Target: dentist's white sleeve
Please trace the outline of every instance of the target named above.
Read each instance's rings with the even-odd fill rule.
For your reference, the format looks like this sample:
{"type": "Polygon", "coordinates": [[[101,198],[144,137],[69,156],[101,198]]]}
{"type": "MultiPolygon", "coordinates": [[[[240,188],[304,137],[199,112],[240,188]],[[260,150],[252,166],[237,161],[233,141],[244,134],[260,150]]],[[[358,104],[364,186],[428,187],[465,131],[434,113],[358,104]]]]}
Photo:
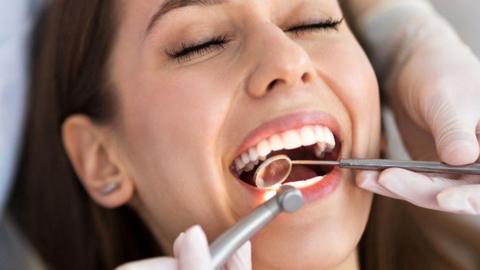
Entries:
{"type": "Polygon", "coordinates": [[[21,138],[26,106],[27,79],[28,43],[29,35],[34,15],[33,9],[36,3],[30,0],[0,0],[0,221],[2,218],[3,210],[10,190],[12,185],[12,179],[16,166],[21,138]]]}

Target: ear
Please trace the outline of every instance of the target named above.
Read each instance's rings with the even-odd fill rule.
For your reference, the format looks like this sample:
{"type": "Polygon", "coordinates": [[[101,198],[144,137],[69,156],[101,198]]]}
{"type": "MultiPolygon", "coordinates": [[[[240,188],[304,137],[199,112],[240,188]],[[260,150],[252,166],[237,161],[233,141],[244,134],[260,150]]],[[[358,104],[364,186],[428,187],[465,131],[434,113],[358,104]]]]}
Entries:
{"type": "Polygon", "coordinates": [[[64,145],[68,156],[77,174],[86,190],[94,201],[103,206],[109,208],[114,208],[126,204],[133,197],[134,189],[134,185],[125,168],[121,166],[120,159],[112,143],[109,143],[107,129],[95,124],[86,116],[82,115],[73,115],[66,119],[62,127],[62,136],[64,145]]]}

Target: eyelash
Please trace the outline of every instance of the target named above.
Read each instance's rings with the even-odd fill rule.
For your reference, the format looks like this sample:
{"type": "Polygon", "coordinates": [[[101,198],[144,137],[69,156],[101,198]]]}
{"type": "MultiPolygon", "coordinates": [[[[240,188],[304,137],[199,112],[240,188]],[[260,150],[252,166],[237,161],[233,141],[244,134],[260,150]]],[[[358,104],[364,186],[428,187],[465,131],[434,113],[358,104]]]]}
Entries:
{"type": "MultiPolygon", "coordinates": [[[[228,42],[230,41],[226,35],[219,35],[205,42],[193,43],[189,44],[181,43],[181,48],[172,51],[166,50],[165,53],[171,58],[176,60],[180,63],[190,61],[193,57],[198,56],[202,56],[207,54],[217,49],[223,49],[228,42]]],[[[328,19],[321,21],[313,23],[302,23],[291,27],[285,30],[287,32],[291,32],[297,36],[301,36],[301,35],[309,32],[313,32],[321,30],[333,30],[338,31],[338,26],[343,22],[344,18],[336,20],[332,18],[328,18],[328,19]]]]}
{"type": "Polygon", "coordinates": [[[289,28],[285,31],[289,32],[293,32],[296,35],[300,35],[308,32],[312,32],[322,30],[333,30],[338,31],[338,26],[343,22],[344,18],[341,18],[336,20],[332,18],[328,18],[328,19],[321,21],[313,23],[302,23],[289,28]]]}
{"type": "Polygon", "coordinates": [[[226,35],[219,35],[205,42],[195,43],[189,44],[181,43],[181,48],[177,50],[171,51],[166,50],[166,53],[170,58],[175,59],[179,62],[185,62],[190,61],[192,57],[197,56],[202,56],[218,48],[223,49],[230,40],[228,39],[226,35]]]}

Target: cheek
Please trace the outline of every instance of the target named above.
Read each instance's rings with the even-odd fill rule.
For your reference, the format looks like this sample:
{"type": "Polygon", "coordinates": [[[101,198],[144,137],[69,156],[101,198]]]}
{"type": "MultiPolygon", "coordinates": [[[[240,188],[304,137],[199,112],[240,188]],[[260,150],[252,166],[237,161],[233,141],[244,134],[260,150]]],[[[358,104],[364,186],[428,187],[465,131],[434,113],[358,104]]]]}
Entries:
{"type": "Polygon", "coordinates": [[[323,76],[331,86],[335,93],[340,99],[347,110],[352,122],[352,136],[353,142],[352,157],[373,157],[378,155],[378,149],[380,134],[380,104],[378,84],[374,72],[368,59],[359,45],[354,41],[352,42],[344,42],[323,52],[321,58],[318,68],[320,72],[325,71],[323,76]]]}
{"type": "MultiPolygon", "coordinates": [[[[155,209],[154,215],[165,216],[177,216],[177,224],[172,223],[169,231],[183,226],[179,223],[194,219],[199,223],[210,215],[204,209],[214,209],[214,205],[220,205],[209,198],[220,188],[219,177],[212,177],[212,172],[219,172],[220,161],[211,157],[217,157],[214,138],[216,138],[228,104],[225,93],[228,89],[210,79],[202,79],[199,75],[187,74],[180,77],[150,76],[137,81],[134,88],[130,88],[123,93],[121,102],[122,122],[122,145],[125,149],[125,158],[129,164],[129,171],[134,179],[139,196],[149,209],[155,209]],[[176,205],[176,211],[172,212],[170,205],[176,205]],[[191,216],[180,217],[179,213],[186,213],[191,216]]],[[[171,225],[161,224],[162,229],[171,225]]]]}
{"type": "Polygon", "coordinates": [[[212,149],[214,136],[218,131],[227,102],[224,101],[224,97],[220,95],[223,87],[216,82],[207,79],[202,79],[200,75],[189,74],[180,76],[151,76],[141,79],[136,91],[125,94],[123,110],[124,114],[124,126],[131,140],[145,144],[149,153],[157,147],[164,151],[168,151],[170,156],[178,152],[201,153],[197,148],[212,149]],[[167,150],[176,150],[172,152],[167,150]]]}

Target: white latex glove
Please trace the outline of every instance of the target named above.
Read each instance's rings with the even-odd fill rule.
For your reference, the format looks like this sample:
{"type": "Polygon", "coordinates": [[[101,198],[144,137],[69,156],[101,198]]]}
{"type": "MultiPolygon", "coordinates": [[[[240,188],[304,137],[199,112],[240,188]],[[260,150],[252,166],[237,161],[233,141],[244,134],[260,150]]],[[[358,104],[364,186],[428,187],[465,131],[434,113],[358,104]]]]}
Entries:
{"type": "MultiPolygon", "coordinates": [[[[209,248],[206,236],[200,226],[196,225],[189,229],[185,233],[181,233],[174,242],[174,257],[164,257],[149,259],[128,263],[116,268],[116,270],[212,270],[209,248]]],[[[223,269],[232,270],[251,270],[251,246],[250,242],[247,242],[231,257],[223,269]]]]}
{"type": "MultiPolygon", "coordinates": [[[[377,69],[382,69],[383,88],[393,108],[404,141],[412,158],[417,160],[436,159],[454,165],[463,165],[478,161],[480,150],[480,63],[468,47],[464,45],[448,24],[444,21],[429,7],[417,1],[413,4],[406,1],[397,7],[388,6],[373,12],[365,23],[363,32],[368,32],[369,24],[376,29],[381,25],[390,27],[370,34],[372,51],[379,49],[373,57],[377,69]],[[382,20],[389,21],[382,24],[382,20]]],[[[357,177],[357,183],[360,187],[382,195],[405,200],[422,207],[459,213],[480,214],[480,176],[436,176],[419,174],[399,169],[388,169],[379,174],[374,172],[362,172],[357,177]]]]}

